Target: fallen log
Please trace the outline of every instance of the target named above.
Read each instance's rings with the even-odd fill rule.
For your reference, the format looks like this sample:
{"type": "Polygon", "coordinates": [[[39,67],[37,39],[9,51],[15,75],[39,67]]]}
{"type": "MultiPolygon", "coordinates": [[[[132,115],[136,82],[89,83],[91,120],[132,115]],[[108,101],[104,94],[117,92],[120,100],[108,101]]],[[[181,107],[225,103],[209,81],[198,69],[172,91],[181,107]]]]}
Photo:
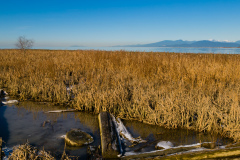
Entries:
{"type": "Polygon", "coordinates": [[[101,112],[99,115],[99,125],[100,129],[101,145],[102,157],[105,158],[109,158],[111,159],[118,158],[120,157],[122,153],[122,149],[121,145],[120,138],[117,132],[116,127],[113,122],[109,113],[107,112],[101,112]]]}
{"type": "Polygon", "coordinates": [[[210,149],[202,151],[187,153],[185,153],[174,155],[162,157],[149,158],[149,159],[160,160],[171,160],[176,159],[187,160],[191,160],[208,159],[218,159],[235,158],[239,158],[240,156],[240,149],[238,146],[237,148],[225,149],[210,149]]]}

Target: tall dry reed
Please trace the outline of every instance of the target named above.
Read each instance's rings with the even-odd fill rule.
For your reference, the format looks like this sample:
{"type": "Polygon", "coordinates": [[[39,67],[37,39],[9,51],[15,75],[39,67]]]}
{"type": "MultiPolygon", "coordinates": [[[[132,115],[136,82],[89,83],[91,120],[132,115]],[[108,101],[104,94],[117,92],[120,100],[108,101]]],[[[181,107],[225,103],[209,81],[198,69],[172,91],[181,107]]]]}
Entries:
{"type": "Polygon", "coordinates": [[[70,51],[60,50],[27,50],[25,54],[19,50],[0,50],[0,87],[5,87],[10,94],[14,96],[18,96],[20,100],[50,101],[56,104],[70,105],[79,110],[87,111],[98,113],[101,111],[108,111],[122,118],[138,120],[147,123],[173,128],[178,127],[192,129],[199,131],[206,131],[219,133],[225,136],[234,138],[237,142],[240,138],[240,55],[204,54],[162,53],[126,52],[128,51],[107,51],[85,50],[70,51]],[[70,91],[66,89],[66,86],[72,88],[70,91]]]}

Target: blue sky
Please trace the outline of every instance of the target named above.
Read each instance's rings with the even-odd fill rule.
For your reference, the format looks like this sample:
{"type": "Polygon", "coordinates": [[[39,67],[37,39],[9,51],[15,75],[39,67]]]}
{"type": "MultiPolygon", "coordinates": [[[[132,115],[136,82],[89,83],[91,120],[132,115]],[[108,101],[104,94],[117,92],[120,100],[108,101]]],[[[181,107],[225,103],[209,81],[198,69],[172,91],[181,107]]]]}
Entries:
{"type": "Polygon", "coordinates": [[[40,0],[1,0],[0,5],[0,47],[14,47],[16,41],[19,36],[24,36],[35,41],[35,46],[42,47],[64,47],[73,45],[90,46],[105,46],[135,44],[142,44],[156,42],[164,40],[206,40],[210,39],[235,41],[240,39],[240,11],[239,13],[240,0],[40,0]]]}

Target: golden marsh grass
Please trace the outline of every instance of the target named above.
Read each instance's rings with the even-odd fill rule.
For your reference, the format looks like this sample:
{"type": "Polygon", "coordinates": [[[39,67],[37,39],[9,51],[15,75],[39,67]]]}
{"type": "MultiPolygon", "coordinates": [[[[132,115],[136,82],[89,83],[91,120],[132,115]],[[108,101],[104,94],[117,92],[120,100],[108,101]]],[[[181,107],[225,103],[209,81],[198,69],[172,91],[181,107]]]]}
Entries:
{"type": "Polygon", "coordinates": [[[119,117],[126,119],[134,119],[146,123],[164,126],[168,128],[176,128],[178,127],[191,129],[202,132],[203,131],[215,132],[239,141],[240,135],[240,55],[206,54],[154,53],[115,51],[78,50],[73,51],[59,50],[27,50],[25,54],[19,50],[0,50],[0,88],[5,88],[12,96],[16,96],[21,100],[48,101],[56,104],[65,105],[69,105],[79,110],[88,111],[95,113],[102,111],[108,111],[119,117]],[[66,86],[72,87],[72,95],[67,91],[66,86]]]}

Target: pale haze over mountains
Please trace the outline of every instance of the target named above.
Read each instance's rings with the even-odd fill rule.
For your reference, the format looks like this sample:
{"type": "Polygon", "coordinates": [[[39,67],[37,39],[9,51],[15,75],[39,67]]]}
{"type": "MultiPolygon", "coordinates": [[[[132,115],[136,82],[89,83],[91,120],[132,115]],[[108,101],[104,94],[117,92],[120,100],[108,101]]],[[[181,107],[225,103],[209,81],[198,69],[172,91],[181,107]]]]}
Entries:
{"type": "Polygon", "coordinates": [[[209,40],[193,41],[175,40],[165,40],[163,41],[162,41],[154,43],[145,44],[129,45],[121,46],[124,47],[240,47],[240,40],[238,41],[233,42],[223,41],[209,40]]]}

